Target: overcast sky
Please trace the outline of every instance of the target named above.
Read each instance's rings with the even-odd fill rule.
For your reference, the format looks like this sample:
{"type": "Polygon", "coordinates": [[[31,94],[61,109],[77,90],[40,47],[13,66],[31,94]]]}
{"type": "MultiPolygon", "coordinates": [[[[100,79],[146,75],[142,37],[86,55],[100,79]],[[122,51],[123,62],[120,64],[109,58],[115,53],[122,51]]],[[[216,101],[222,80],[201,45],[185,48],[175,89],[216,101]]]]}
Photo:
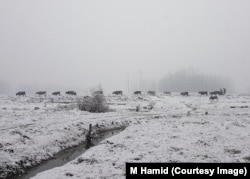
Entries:
{"type": "Polygon", "coordinates": [[[242,91],[250,87],[250,1],[246,0],[38,0],[0,0],[0,79],[16,84],[50,85],[69,86],[79,86],[83,88],[88,88],[100,84],[107,90],[126,89],[128,75],[131,81],[141,74],[142,78],[158,79],[168,73],[190,68],[204,73],[221,75],[232,78],[242,91]]]}

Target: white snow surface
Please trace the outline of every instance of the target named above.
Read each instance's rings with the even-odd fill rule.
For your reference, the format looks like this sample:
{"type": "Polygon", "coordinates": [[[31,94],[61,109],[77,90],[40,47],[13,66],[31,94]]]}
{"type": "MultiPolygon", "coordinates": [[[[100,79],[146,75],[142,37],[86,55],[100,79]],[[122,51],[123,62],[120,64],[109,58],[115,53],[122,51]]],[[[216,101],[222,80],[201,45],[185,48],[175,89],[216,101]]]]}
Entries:
{"type": "Polygon", "coordinates": [[[195,94],[185,97],[175,94],[170,95],[148,96],[138,97],[134,96],[122,97],[106,96],[107,100],[114,111],[105,113],[91,113],[78,110],[75,102],[77,98],[61,97],[49,97],[45,98],[0,96],[0,166],[8,165],[13,166],[25,158],[33,159],[25,165],[32,165],[50,157],[64,148],[79,144],[84,140],[89,124],[110,128],[116,126],[129,125],[124,131],[103,141],[99,144],[89,149],[76,159],[62,166],[37,174],[34,178],[109,178],[125,178],[125,162],[246,162],[250,162],[250,95],[227,95],[219,97],[219,101],[210,101],[207,96],[200,96],[195,94]],[[136,113],[135,108],[140,104],[140,111],[136,113]],[[35,106],[40,108],[35,110],[35,106]]]}

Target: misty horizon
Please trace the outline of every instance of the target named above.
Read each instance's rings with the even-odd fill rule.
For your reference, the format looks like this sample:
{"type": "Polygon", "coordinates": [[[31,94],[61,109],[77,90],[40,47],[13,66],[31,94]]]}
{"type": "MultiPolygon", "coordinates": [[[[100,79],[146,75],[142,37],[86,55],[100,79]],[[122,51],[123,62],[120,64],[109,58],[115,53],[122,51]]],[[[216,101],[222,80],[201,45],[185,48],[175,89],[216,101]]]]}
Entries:
{"type": "Polygon", "coordinates": [[[28,90],[32,92],[38,90],[59,91],[75,90],[85,94],[93,88],[100,86],[108,93],[117,90],[122,90],[126,92],[132,91],[137,89],[146,90],[154,88],[158,91],[164,91],[163,79],[170,74],[174,74],[191,69],[198,75],[210,76],[217,79],[222,84],[201,87],[200,83],[206,83],[206,77],[202,82],[196,83],[198,88],[185,87],[191,90],[206,87],[207,91],[213,88],[228,86],[234,92],[250,92],[250,85],[248,81],[250,61],[249,62],[250,53],[248,49],[250,40],[249,32],[250,28],[250,13],[248,9],[250,2],[246,0],[236,1],[220,0],[202,1],[194,0],[166,1],[160,0],[152,1],[146,0],[142,1],[138,0],[117,1],[113,0],[102,1],[98,0],[88,1],[47,0],[37,1],[25,0],[21,1],[0,1],[0,20],[1,24],[0,33],[0,92],[12,94],[20,90],[28,90]]]}
{"type": "Polygon", "coordinates": [[[169,91],[170,92],[181,92],[186,91],[193,92],[206,91],[210,92],[224,88],[226,88],[228,92],[233,93],[235,92],[235,88],[233,83],[231,79],[225,77],[201,73],[188,69],[190,70],[184,70],[173,73],[169,73],[159,79],[143,79],[141,72],[133,73],[132,77],[128,74],[126,81],[124,81],[124,88],[114,88],[110,89],[108,88],[104,88],[102,84],[97,85],[89,87],[73,86],[61,86],[50,84],[52,85],[43,85],[21,84],[17,85],[6,82],[0,80],[0,94],[14,94],[18,91],[26,91],[30,95],[34,95],[38,91],[47,91],[49,94],[56,91],[60,91],[63,93],[70,90],[76,91],[79,95],[90,95],[95,91],[102,90],[106,95],[110,94],[114,91],[118,90],[122,90],[124,94],[131,94],[135,91],[140,90],[138,91],[146,92],[152,90],[161,93],[169,91]]]}

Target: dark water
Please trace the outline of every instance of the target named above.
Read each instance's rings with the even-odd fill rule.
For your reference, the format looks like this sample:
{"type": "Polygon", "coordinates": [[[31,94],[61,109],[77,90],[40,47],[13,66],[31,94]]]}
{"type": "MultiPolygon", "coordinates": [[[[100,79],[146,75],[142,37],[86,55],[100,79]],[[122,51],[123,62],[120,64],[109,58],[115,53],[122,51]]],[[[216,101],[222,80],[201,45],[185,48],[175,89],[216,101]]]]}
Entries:
{"type": "MultiPolygon", "coordinates": [[[[59,153],[55,156],[55,158],[49,160],[37,166],[33,167],[29,169],[22,175],[17,177],[17,179],[28,179],[32,177],[41,172],[57,167],[64,165],[69,162],[75,159],[79,156],[83,154],[85,151],[89,149],[86,145],[86,143],[82,143],[76,147],[71,148],[59,153]]],[[[98,145],[98,143],[107,138],[117,134],[121,132],[125,128],[117,128],[115,129],[104,131],[100,133],[99,134],[100,137],[93,139],[93,146],[98,145]]]]}

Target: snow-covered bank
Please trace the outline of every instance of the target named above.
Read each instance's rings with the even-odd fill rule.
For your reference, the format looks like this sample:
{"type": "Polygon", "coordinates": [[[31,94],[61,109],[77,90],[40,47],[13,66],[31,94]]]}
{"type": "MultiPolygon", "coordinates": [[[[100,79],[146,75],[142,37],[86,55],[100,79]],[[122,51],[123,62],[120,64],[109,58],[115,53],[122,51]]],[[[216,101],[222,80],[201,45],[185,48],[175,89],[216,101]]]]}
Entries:
{"type": "Polygon", "coordinates": [[[250,148],[249,133],[244,132],[244,130],[240,130],[233,132],[229,129],[235,128],[234,124],[228,125],[228,130],[221,126],[216,126],[218,119],[207,117],[201,120],[191,117],[185,117],[177,120],[162,118],[154,119],[139,125],[134,125],[129,127],[121,133],[104,141],[100,145],[93,147],[76,160],[65,165],[42,173],[33,178],[44,179],[49,177],[56,178],[67,178],[70,176],[74,178],[125,178],[125,163],[128,162],[245,162],[249,161],[245,157],[250,157],[250,148]]]}
{"type": "MultiPolygon", "coordinates": [[[[123,126],[128,124],[128,121],[124,120],[117,120],[117,117],[124,115],[122,114],[117,115],[116,112],[101,114],[92,114],[87,112],[79,111],[74,104],[66,104],[61,105],[59,101],[55,103],[48,99],[16,98],[1,96],[0,105],[0,132],[1,136],[0,143],[0,177],[12,176],[21,171],[23,167],[29,167],[37,164],[51,157],[58,152],[66,148],[77,145],[85,140],[86,134],[88,130],[89,124],[93,124],[93,133],[97,130],[109,129],[123,126]]],[[[72,102],[74,99],[66,99],[72,102]]],[[[61,102],[65,101],[65,99],[61,99],[61,102]]]]}
{"type": "Polygon", "coordinates": [[[248,140],[250,136],[250,96],[224,96],[220,97],[219,101],[209,101],[207,97],[195,95],[184,97],[177,95],[167,96],[145,97],[139,98],[135,97],[123,98],[108,97],[107,99],[112,108],[116,109],[116,112],[93,114],[77,110],[72,104],[61,106],[63,99],[53,102],[50,100],[35,101],[30,99],[21,99],[2,97],[0,101],[1,119],[0,134],[1,132],[0,147],[1,156],[0,161],[0,166],[16,166],[22,159],[29,158],[33,158],[36,163],[68,146],[75,145],[83,140],[89,124],[97,125],[106,128],[113,126],[130,125],[123,132],[104,141],[101,144],[90,149],[77,159],[61,167],[38,174],[35,178],[62,178],[72,176],[76,178],[97,178],[106,177],[117,178],[124,177],[125,173],[125,162],[249,162],[250,154],[250,141],[248,140]],[[134,110],[139,104],[141,108],[141,112],[135,112],[134,110]],[[34,110],[35,105],[41,109],[34,110]],[[151,111],[149,106],[154,106],[151,111]]]}

